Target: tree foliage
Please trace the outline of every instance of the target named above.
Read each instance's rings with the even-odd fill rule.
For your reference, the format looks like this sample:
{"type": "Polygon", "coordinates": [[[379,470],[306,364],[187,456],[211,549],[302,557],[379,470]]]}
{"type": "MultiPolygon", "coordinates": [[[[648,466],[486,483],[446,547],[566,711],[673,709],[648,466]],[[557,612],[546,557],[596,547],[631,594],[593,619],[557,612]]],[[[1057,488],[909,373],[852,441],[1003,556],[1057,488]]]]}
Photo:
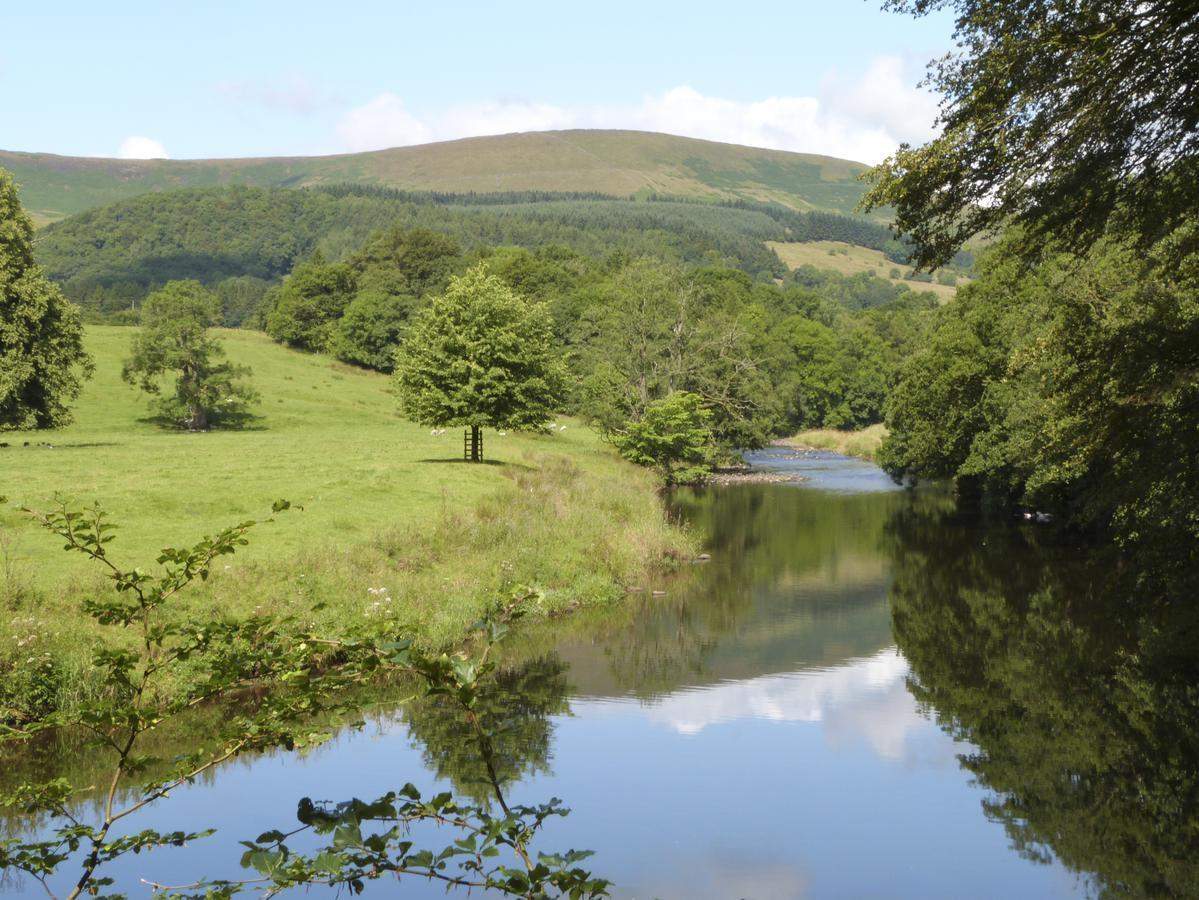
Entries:
{"type": "Polygon", "coordinates": [[[710,431],[723,447],[753,447],[761,445],[769,429],[760,403],[770,390],[759,363],[762,333],[760,310],[736,302],[752,292],[752,282],[742,273],[709,271],[694,274],[639,258],[597,283],[574,329],[578,369],[583,376],[580,397],[582,412],[606,434],[615,435],[644,417],[651,404],[681,390],[699,396],[711,415],[710,431]]]}
{"type": "Polygon", "coordinates": [[[396,361],[395,381],[404,415],[421,425],[487,427],[506,429],[534,429],[543,426],[562,400],[567,372],[554,345],[552,319],[544,305],[529,302],[480,265],[451,280],[448,289],[414,317],[396,361]]]}
{"type": "Polygon", "coordinates": [[[1104,234],[1114,218],[1146,244],[1172,232],[1199,211],[1199,92],[1199,12],[1191,0],[1115,0],[1108,2],[953,0],[886,0],[886,8],[918,15],[948,6],[957,13],[956,37],[959,49],[930,66],[929,84],[943,95],[940,136],[918,149],[906,145],[874,171],[878,182],[865,198],[866,206],[895,205],[897,227],[915,241],[914,260],[927,269],[945,263],[971,234],[998,229],[1014,219],[1033,242],[1049,237],[1074,251],[1084,251],[1104,234]]]}
{"type": "Polygon", "coordinates": [[[1145,256],[1131,240],[1113,236],[1098,243],[1081,259],[1063,252],[1030,269],[1003,245],[990,254],[980,276],[943,313],[927,348],[906,364],[887,407],[891,433],[879,458],[892,472],[979,479],[1003,498],[1068,514],[1074,522],[1107,529],[1144,551],[1192,559],[1199,532],[1199,487],[1193,463],[1199,442],[1199,268],[1193,255],[1186,266],[1168,267],[1161,260],[1174,254],[1168,246],[1145,256]]]}
{"type": "MultiPolygon", "coordinates": [[[[902,263],[907,251],[878,221],[829,213],[799,212],[774,204],[739,202],[716,204],[661,198],[646,202],[596,195],[525,192],[490,194],[446,194],[341,186],[309,190],[269,189],[233,186],[152,193],[78,214],[41,231],[38,250],[49,273],[71,299],[93,314],[126,316],[149,293],[169,280],[196,279],[209,286],[245,276],[275,282],[318,251],[333,262],[358,257],[358,270],[385,259],[410,269],[404,255],[417,249],[410,235],[424,236],[425,247],[412,260],[441,244],[470,253],[488,246],[518,245],[533,250],[557,245],[597,259],[616,252],[691,265],[726,264],[756,276],[784,277],[786,269],[765,241],[841,240],[881,250],[902,263]]],[[[457,266],[399,288],[397,292],[418,295],[440,289],[457,266]]]]}
{"type": "Polygon", "coordinates": [[[207,329],[220,321],[219,300],[196,281],[170,282],[147,299],[142,315],[143,328],[133,339],[131,356],[124,364],[122,375],[125,380],[154,395],[162,394],[161,376],[175,373],[174,393],[157,402],[158,412],[164,420],[191,430],[203,430],[213,425],[238,423],[246,419],[248,406],[256,399],[256,394],[242,379],[250,373],[249,368],[222,361],[224,350],[220,342],[208,335],[207,329]]]}
{"type": "MultiPolygon", "coordinates": [[[[0,838],[0,872],[20,871],[38,881],[50,897],[68,871],[66,897],[115,896],[109,865],[125,856],[189,844],[214,833],[198,825],[188,830],[130,829],[140,814],[167,801],[172,792],[235,758],[258,750],[310,748],[327,740],[338,725],[358,723],[350,687],[389,671],[421,681],[427,695],[445,699],[468,725],[453,738],[477,753],[488,773],[496,772],[492,722],[481,713],[496,670],[492,651],[535,595],[518,588],[478,625],[474,653],[425,653],[416,648],[411,633],[368,632],[337,641],[309,632],[298,622],[258,615],[242,620],[176,612],[189,585],[207,578],[215,563],[245,546],[255,521],[243,521],[189,547],[163,549],[158,572],[118,565],[110,553],[115,527],[100,508],[80,509],[65,501],[38,521],[76,551],[104,568],[116,595],[91,599],[86,606],[101,635],[93,660],[103,688],[72,711],[60,711],[0,731],[0,741],[24,741],[54,730],[76,730],[87,734],[112,765],[98,803],[80,803],[77,795],[88,788],[63,778],[23,783],[0,797],[0,805],[41,820],[31,836],[0,838]],[[228,709],[196,748],[167,760],[147,754],[156,731],[198,706],[228,700],[258,684],[270,688],[228,709]],[[162,690],[169,679],[176,679],[173,692],[162,690]]],[[[268,897],[292,886],[324,885],[360,894],[369,880],[410,875],[452,887],[523,897],[564,896],[582,898],[607,896],[608,883],[578,866],[589,852],[535,853],[532,844],[548,821],[569,814],[558,800],[534,806],[509,804],[500,777],[488,778],[489,796],[479,803],[458,802],[448,791],[426,798],[409,782],[373,800],[319,801],[301,797],[294,828],[270,830],[243,842],[244,880],[206,880],[184,885],[148,884],[154,891],[182,898],[226,898],[255,887],[268,897]],[[422,822],[449,829],[455,837],[439,850],[416,845],[410,830],[422,822]],[[304,851],[288,844],[299,835],[304,851]]],[[[276,501],[273,513],[290,508],[288,501],[276,501]]]]}
{"type": "Polygon", "coordinates": [[[69,406],[81,391],[83,379],[91,375],[92,361],[83,348],[83,333],[78,309],[71,304],[34,261],[32,243],[33,225],[21,208],[14,182],[8,173],[0,169],[0,430],[61,427],[71,421],[69,406]]]}
{"type": "Polygon", "coordinates": [[[357,293],[347,306],[331,332],[327,342],[327,350],[340,360],[370,369],[388,373],[392,371],[403,331],[419,301],[413,296],[392,294],[379,290],[365,290],[357,293]]]}
{"type": "Polygon", "coordinates": [[[266,299],[265,325],[267,333],[277,340],[295,348],[320,352],[328,349],[338,320],[352,300],[357,287],[355,272],[346,264],[327,264],[319,255],[297,267],[280,287],[274,289],[266,299]]]}
{"type": "Polygon", "coordinates": [[[697,482],[710,471],[709,448],[713,440],[709,425],[712,415],[698,395],[684,391],[676,391],[663,398],[650,402],[639,419],[628,423],[623,430],[611,436],[613,444],[625,458],[637,464],[658,469],[666,485],[697,482]]]}

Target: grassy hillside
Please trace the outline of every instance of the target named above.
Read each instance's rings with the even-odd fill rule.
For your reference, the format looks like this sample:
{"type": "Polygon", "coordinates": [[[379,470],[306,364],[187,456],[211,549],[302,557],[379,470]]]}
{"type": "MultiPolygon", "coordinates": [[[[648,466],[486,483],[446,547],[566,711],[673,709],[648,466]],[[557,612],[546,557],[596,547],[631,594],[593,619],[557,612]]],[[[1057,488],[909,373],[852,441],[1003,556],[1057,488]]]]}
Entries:
{"type": "Polygon", "coordinates": [[[604,193],[619,196],[655,193],[693,198],[774,201],[799,210],[821,209],[847,213],[854,209],[863,188],[856,179],[866,166],[832,157],[767,150],[646,132],[593,130],[579,130],[490,136],[363,153],[331,156],[221,160],[120,160],[0,151],[0,166],[12,171],[21,190],[22,204],[42,224],[80,211],[149,192],[229,184],[294,187],[344,183],[454,192],[486,192],[532,190],[604,193]]]}
{"type": "Polygon", "coordinates": [[[241,614],[254,609],[303,615],[334,631],[371,614],[421,626],[434,642],[453,641],[508,580],[545,586],[548,610],[614,598],[667,558],[691,551],[685,536],[666,525],[651,475],[618,459],[592,432],[573,423],[552,436],[484,433],[488,465],[463,464],[461,432],[438,437],[397,417],[387,378],[277,346],[258,333],[224,332],[230,358],[254,367],[253,381],[262,396],[257,424],[247,431],[192,434],[164,431],[147,422],[147,400],[119,379],[120,360],[127,354],[132,330],[95,326],[87,337],[98,367],[77,407],[77,423],[59,432],[0,433],[0,493],[10,498],[0,511],[0,677],[22,640],[42,647],[69,670],[81,671],[90,627],[78,610],[83,595],[108,589],[95,566],[62,552],[60,541],[32,524],[17,506],[47,509],[59,490],[88,503],[98,500],[120,527],[109,550],[122,564],[151,566],[161,546],[189,543],[225,525],[265,515],[276,497],[304,506],[254,530],[250,546],[193,595],[193,602],[241,614]],[[329,604],[321,614],[311,610],[319,600],[329,604]]]}
{"type": "Polygon", "coordinates": [[[935,283],[921,282],[906,277],[911,271],[910,267],[894,262],[880,251],[837,241],[788,242],[768,241],[768,245],[788,267],[794,269],[804,265],[845,275],[864,273],[887,279],[893,269],[902,273],[900,278],[894,280],[907,284],[912,290],[933,292],[944,302],[956,295],[956,287],[935,283]]]}

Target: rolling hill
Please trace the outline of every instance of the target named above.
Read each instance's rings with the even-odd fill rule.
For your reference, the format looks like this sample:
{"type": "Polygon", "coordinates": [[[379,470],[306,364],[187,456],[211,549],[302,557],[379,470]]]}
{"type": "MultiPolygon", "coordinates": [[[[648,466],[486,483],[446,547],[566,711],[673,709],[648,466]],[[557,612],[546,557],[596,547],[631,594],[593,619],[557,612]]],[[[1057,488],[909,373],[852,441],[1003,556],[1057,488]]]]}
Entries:
{"type": "Polygon", "coordinates": [[[12,172],[20,188],[23,204],[40,225],[84,210],[150,192],[233,184],[263,187],[298,187],[348,183],[416,190],[456,192],[538,191],[602,193],[620,197],[654,194],[709,200],[748,200],[776,202],[797,210],[853,211],[863,190],[857,178],[867,168],[861,164],[829,157],[746,147],[648,132],[595,130],[579,130],[500,135],[336,156],[198,160],[126,160],[61,156],[0,150],[0,166],[12,172]]]}

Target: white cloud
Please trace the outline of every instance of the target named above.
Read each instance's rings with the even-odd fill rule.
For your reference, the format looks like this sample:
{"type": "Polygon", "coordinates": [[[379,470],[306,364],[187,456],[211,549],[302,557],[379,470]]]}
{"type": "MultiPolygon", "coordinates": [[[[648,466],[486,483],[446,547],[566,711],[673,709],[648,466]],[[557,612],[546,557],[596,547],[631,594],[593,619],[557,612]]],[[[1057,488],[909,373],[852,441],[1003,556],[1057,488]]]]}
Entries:
{"type": "Polygon", "coordinates": [[[117,153],[119,159],[166,159],[170,158],[163,144],[156,139],[137,135],[132,135],[122,140],[117,153]]]}
{"type": "Polygon", "coordinates": [[[346,149],[352,151],[374,150],[397,146],[425,143],[436,139],[431,129],[408,111],[402,98],[392,93],[384,93],[362,106],[355,108],[342,117],[336,128],[338,141],[346,149]]]}
{"type": "Polygon", "coordinates": [[[913,87],[912,79],[907,76],[903,61],[899,57],[887,56],[875,59],[862,77],[856,81],[845,83],[835,72],[826,77],[822,90],[826,103],[848,119],[878,127],[893,138],[912,144],[923,143],[935,135],[934,124],[939,113],[937,96],[928,90],[913,87]]]}
{"type": "Polygon", "coordinates": [[[823,154],[874,164],[890,154],[901,141],[918,144],[933,136],[937,107],[934,95],[913,86],[916,77],[907,75],[903,61],[893,56],[876,58],[860,78],[847,80],[836,72],[827,74],[817,96],[774,96],[748,101],[706,95],[683,84],[629,106],[567,108],[529,100],[505,100],[459,105],[422,119],[411,113],[400,96],[387,92],[346,113],[337,125],[337,137],[344,150],[365,150],[481,135],[569,128],[624,128],[653,131],[759,147],[823,154]]]}
{"type": "Polygon", "coordinates": [[[569,111],[549,104],[516,100],[471,104],[451,108],[437,119],[434,128],[440,139],[490,134],[503,134],[517,132],[552,130],[577,127],[577,116],[569,111]]]}

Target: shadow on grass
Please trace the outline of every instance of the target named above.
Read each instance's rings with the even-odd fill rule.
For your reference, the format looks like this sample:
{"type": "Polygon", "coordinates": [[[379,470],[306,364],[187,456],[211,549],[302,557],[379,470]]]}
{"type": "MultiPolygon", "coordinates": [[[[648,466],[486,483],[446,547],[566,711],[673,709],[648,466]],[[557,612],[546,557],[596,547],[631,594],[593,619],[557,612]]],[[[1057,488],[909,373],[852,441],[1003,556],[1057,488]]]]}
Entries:
{"type": "Polygon", "coordinates": [[[235,418],[228,418],[211,423],[209,427],[202,431],[193,431],[182,425],[176,420],[166,416],[147,416],[136,420],[139,424],[154,425],[165,431],[186,434],[218,432],[266,431],[267,427],[265,423],[266,417],[248,415],[235,418]]]}
{"type": "Polygon", "coordinates": [[[9,441],[0,441],[0,449],[15,449],[19,448],[38,449],[84,449],[104,447],[124,446],[117,442],[90,442],[68,443],[54,443],[43,441],[34,442],[28,441],[15,442],[9,441]]]}
{"type": "Polygon", "coordinates": [[[524,464],[492,459],[485,459],[478,462],[474,462],[460,458],[428,458],[418,460],[415,462],[426,464],[448,464],[475,465],[499,467],[504,467],[532,471],[532,467],[524,464]]]}

